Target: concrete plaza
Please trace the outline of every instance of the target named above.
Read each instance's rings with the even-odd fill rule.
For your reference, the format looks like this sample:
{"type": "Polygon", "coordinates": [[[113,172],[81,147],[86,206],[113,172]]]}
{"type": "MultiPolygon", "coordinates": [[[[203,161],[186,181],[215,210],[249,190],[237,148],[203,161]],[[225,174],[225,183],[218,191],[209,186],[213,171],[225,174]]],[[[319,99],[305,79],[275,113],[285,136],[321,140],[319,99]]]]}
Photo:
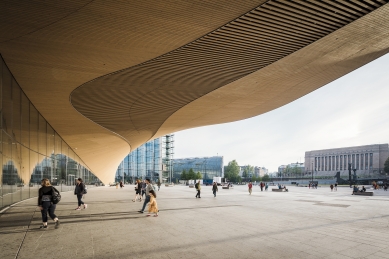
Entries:
{"type": "Polygon", "coordinates": [[[362,196],[352,196],[350,188],[340,186],[337,192],[331,192],[329,187],[320,187],[314,190],[302,187],[289,187],[289,193],[281,193],[269,191],[261,192],[258,186],[253,186],[253,194],[249,196],[246,186],[237,186],[233,189],[223,190],[220,186],[216,199],[212,196],[211,187],[202,186],[202,199],[196,199],[194,189],[183,186],[166,187],[162,186],[157,198],[160,213],[159,217],[147,217],[137,212],[143,203],[131,201],[134,197],[134,186],[127,185],[122,190],[111,187],[105,187],[90,189],[85,199],[89,206],[86,210],[74,211],[78,201],[71,191],[64,193],[56,211],[62,226],[56,230],[50,220],[48,230],[40,230],[41,220],[40,212],[36,208],[36,198],[24,201],[10,208],[0,215],[0,258],[125,258],[238,258],[389,258],[389,211],[389,193],[379,190],[372,197],[362,196]]]}

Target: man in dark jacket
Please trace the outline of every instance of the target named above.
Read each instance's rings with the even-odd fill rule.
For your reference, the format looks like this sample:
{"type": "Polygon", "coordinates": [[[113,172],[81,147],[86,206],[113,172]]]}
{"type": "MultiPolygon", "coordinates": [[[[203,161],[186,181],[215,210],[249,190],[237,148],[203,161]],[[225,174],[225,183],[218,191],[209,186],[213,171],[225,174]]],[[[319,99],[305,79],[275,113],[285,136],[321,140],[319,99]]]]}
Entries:
{"type": "Polygon", "coordinates": [[[212,188],[212,192],[213,190],[214,197],[216,197],[216,193],[218,190],[217,184],[218,183],[214,182],[212,188]]]}
{"type": "Polygon", "coordinates": [[[150,197],[149,194],[150,190],[153,190],[153,188],[150,182],[150,179],[146,179],[145,182],[146,183],[145,192],[146,195],[142,209],[139,211],[137,212],[142,213],[144,213],[144,211],[146,207],[147,203],[151,202],[150,201],[150,197]]]}
{"type": "Polygon", "coordinates": [[[82,204],[85,210],[87,208],[87,204],[85,204],[82,200],[83,196],[85,193],[86,188],[84,183],[83,182],[82,178],[78,178],[76,182],[75,191],[74,189],[74,194],[77,195],[78,203],[78,207],[74,210],[81,210],[81,206],[82,204]]]}

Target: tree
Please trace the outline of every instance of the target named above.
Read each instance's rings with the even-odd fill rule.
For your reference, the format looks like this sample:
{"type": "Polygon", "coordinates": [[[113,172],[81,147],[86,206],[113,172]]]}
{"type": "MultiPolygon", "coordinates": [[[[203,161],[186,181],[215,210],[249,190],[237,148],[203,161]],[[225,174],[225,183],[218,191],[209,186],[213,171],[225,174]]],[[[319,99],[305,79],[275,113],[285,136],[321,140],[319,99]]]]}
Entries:
{"type": "Polygon", "coordinates": [[[201,173],[199,172],[197,172],[196,177],[196,179],[202,179],[203,178],[201,173]]]}
{"type": "Polygon", "coordinates": [[[388,157],[384,164],[384,169],[385,173],[389,173],[389,157],[388,157]]]}
{"type": "Polygon", "coordinates": [[[262,177],[262,181],[266,181],[264,182],[269,181],[270,181],[270,178],[268,174],[266,174],[262,177]]]}
{"type": "Polygon", "coordinates": [[[192,168],[191,167],[188,173],[187,178],[189,180],[195,180],[196,178],[196,174],[192,168]]]}
{"type": "Polygon", "coordinates": [[[237,182],[241,181],[241,179],[239,175],[240,168],[236,160],[233,160],[232,162],[231,160],[225,168],[224,176],[230,181],[233,182],[237,182]]]}
{"type": "Polygon", "coordinates": [[[188,176],[185,169],[184,169],[181,174],[180,179],[183,180],[188,180],[188,176]]]}
{"type": "Polygon", "coordinates": [[[254,172],[254,167],[250,165],[246,165],[244,168],[242,175],[246,182],[247,180],[248,177],[252,177],[254,172]]]}

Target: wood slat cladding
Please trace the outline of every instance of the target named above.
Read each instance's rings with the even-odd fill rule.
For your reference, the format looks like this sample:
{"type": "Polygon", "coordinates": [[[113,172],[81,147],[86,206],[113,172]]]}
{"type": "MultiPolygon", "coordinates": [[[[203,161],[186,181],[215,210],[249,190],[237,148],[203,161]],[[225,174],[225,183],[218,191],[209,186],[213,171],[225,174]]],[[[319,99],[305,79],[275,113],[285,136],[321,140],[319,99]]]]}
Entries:
{"type": "Polygon", "coordinates": [[[146,140],[154,136],[161,125],[174,113],[189,103],[219,88],[264,68],[330,34],[387,3],[388,1],[365,0],[353,1],[343,0],[313,1],[292,1],[270,0],[249,12],[214,31],[186,45],[161,56],[136,66],[121,70],[96,79],[82,85],[71,94],[71,101],[74,107],[83,115],[106,128],[124,137],[131,143],[141,139],[146,140]]]}

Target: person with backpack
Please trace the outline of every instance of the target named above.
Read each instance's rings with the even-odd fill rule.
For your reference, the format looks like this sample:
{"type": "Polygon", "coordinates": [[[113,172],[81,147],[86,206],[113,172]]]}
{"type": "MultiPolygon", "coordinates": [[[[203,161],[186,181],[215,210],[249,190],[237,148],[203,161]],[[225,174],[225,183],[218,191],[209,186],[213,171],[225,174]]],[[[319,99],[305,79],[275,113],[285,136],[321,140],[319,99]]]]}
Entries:
{"type": "Polygon", "coordinates": [[[78,178],[76,182],[75,191],[74,189],[74,194],[77,195],[78,205],[78,207],[74,210],[81,210],[81,206],[82,204],[85,210],[87,208],[87,204],[85,204],[82,200],[84,194],[86,194],[86,187],[84,183],[83,182],[82,178],[78,178]]]}
{"type": "Polygon", "coordinates": [[[43,225],[39,228],[43,229],[47,229],[48,228],[47,221],[48,219],[47,214],[48,212],[50,217],[55,223],[55,228],[59,227],[60,223],[57,216],[55,214],[56,204],[53,203],[52,199],[55,194],[54,192],[60,193],[50,184],[50,182],[47,178],[43,178],[41,182],[41,186],[43,186],[39,189],[38,202],[38,207],[41,211],[43,225]]]}
{"type": "Polygon", "coordinates": [[[201,190],[200,179],[195,185],[195,186],[197,193],[195,197],[197,198],[201,198],[200,195],[201,190]]]}
{"type": "Polygon", "coordinates": [[[214,195],[214,197],[216,197],[216,193],[218,190],[217,184],[218,183],[214,182],[212,187],[212,191],[214,195]]]}
{"type": "Polygon", "coordinates": [[[145,193],[146,197],[142,208],[139,212],[138,210],[139,213],[144,213],[144,211],[146,207],[147,203],[151,202],[150,201],[150,191],[153,190],[153,187],[150,182],[150,179],[146,179],[145,182],[146,186],[145,189],[145,193]]]}

